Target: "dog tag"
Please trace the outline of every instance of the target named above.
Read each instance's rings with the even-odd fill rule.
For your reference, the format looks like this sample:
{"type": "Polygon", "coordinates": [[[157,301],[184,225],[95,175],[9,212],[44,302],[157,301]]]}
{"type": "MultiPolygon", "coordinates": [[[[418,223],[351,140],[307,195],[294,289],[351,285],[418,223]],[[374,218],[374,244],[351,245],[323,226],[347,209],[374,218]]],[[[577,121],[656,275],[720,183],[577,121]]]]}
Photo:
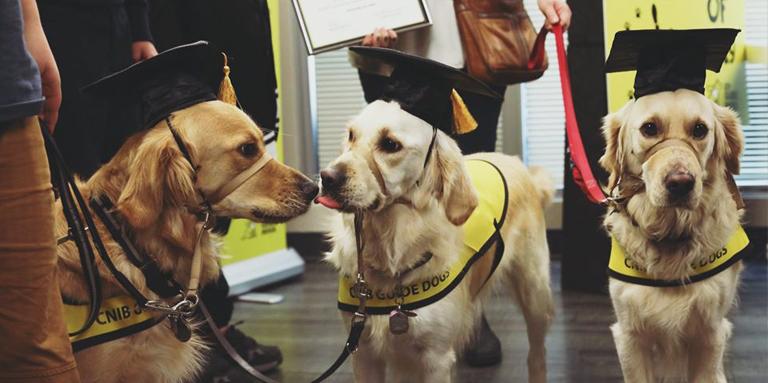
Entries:
{"type": "Polygon", "coordinates": [[[409,328],[409,317],[415,317],[417,314],[411,311],[395,309],[390,312],[389,317],[389,326],[391,334],[400,335],[408,332],[409,328]]]}
{"type": "Polygon", "coordinates": [[[178,340],[182,342],[187,342],[191,338],[192,332],[189,326],[184,319],[178,316],[169,317],[170,325],[171,329],[178,340]]]}

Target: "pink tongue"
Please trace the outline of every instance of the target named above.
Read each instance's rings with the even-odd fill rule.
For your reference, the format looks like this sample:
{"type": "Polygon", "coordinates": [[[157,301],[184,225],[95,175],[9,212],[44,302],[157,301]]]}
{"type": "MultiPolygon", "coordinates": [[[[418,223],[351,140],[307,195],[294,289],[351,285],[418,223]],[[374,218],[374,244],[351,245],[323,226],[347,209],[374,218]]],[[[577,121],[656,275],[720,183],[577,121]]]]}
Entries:
{"type": "Polygon", "coordinates": [[[341,204],[328,195],[321,195],[315,199],[315,203],[318,203],[328,208],[333,209],[339,209],[341,208],[341,204]]]}

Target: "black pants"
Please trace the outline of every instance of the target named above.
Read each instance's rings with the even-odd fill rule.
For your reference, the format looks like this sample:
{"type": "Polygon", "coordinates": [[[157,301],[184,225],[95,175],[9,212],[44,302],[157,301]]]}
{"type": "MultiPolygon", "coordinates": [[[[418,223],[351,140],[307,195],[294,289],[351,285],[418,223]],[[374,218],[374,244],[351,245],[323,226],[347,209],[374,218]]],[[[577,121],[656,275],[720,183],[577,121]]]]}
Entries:
{"type": "Polygon", "coordinates": [[[234,308],[234,302],[228,297],[229,291],[229,286],[227,281],[222,272],[216,282],[205,286],[201,291],[200,296],[205,303],[212,318],[220,328],[230,323],[234,308]]]}
{"type": "Polygon", "coordinates": [[[128,17],[124,4],[89,5],[55,0],[38,1],[41,22],[60,72],[62,89],[62,102],[55,137],[65,159],[72,170],[83,177],[89,177],[103,162],[111,146],[118,145],[112,138],[120,131],[130,128],[133,114],[123,108],[111,108],[106,102],[83,95],[80,90],[84,86],[102,77],[124,68],[132,64],[131,51],[132,41],[128,17]]]}
{"type": "MultiPolygon", "coordinates": [[[[477,129],[469,133],[453,137],[465,155],[480,152],[491,152],[495,151],[497,125],[503,101],[472,93],[458,90],[460,94],[470,112],[478,123],[477,129]]],[[[382,95],[388,82],[388,77],[358,71],[365,98],[368,103],[375,101],[382,95]]],[[[498,93],[503,95],[505,87],[491,86],[498,93]]]]}

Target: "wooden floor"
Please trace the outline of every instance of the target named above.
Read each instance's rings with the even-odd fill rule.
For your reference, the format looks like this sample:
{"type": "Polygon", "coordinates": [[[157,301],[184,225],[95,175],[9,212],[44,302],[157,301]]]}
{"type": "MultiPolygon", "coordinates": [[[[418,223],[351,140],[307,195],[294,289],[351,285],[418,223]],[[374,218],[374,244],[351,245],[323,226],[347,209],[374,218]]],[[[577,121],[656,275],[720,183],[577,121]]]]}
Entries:
{"type": "MultiPolygon", "coordinates": [[[[274,305],[263,305],[239,302],[236,306],[235,319],[245,321],[239,327],[262,343],[279,345],[286,359],[280,369],[271,376],[285,383],[309,382],[335,360],[346,337],[335,306],[336,288],[336,275],[328,265],[314,262],[307,265],[307,272],[300,278],[264,291],[285,294],[284,302],[274,305]]],[[[621,382],[621,374],[612,339],[608,327],[614,320],[608,296],[560,291],[560,262],[553,262],[552,269],[553,290],[556,302],[556,318],[547,339],[547,364],[550,382],[621,382]]],[[[726,367],[730,383],[768,382],[768,288],[765,263],[750,262],[743,276],[739,306],[730,314],[734,327],[726,367]]],[[[524,322],[519,312],[506,296],[497,296],[486,311],[490,324],[502,341],[504,357],[500,366],[488,368],[471,368],[461,363],[457,372],[458,382],[527,382],[526,361],[527,345],[524,322]]],[[[328,382],[350,382],[352,378],[349,361],[328,382]]]]}

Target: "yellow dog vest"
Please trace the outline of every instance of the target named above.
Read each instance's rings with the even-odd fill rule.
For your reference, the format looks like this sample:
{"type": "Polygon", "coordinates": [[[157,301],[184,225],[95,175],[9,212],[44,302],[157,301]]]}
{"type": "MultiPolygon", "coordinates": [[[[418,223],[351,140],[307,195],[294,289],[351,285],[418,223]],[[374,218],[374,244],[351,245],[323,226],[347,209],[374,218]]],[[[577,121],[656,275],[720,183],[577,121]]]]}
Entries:
{"type": "MultiPolygon", "coordinates": [[[[75,336],[70,336],[70,341],[75,352],[96,345],[131,335],[149,328],[162,321],[164,317],[155,317],[137,307],[136,302],[130,297],[126,295],[102,300],[98,315],[93,325],[84,332],[75,336]]],[[[88,316],[89,305],[65,304],[64,309],[68,332],[73,332],[79,329],[88,316]]]]}
{"type": "Polygon", "coordinates": [[[682,280],[662,280],[653,278],[645,272],[637,268],[625,254],[624,250],[615,238],[612,238],[612,246],[608,272],[611,277],[627,282],[649,286],[666,287],[681,286],[706,279],[723,271],[738,261],[743,257],[743,251],[750,242],[742,227],[738,226],[724,247],[707,257],[691,265],[693,273],[682,280]]]}
{"type": "MultiPolygon", "coordinates": [[[[478,194],[478,205],[464,225],[464,244],[457,261],[448,268],[423,279],[404,286],[403,309],[413,310],[426,306],[443,298],[459,284],[474,262],[481,258],[494,244],[498,244],[490,275],[499,263],[504,247],[499,231],[505,219],[508,201],[508,192],[506,183],[501,171],[492,164],[482,160],[469,160],[465,163],[473,184],[478,194]]],[[[371,314],[385,315],[397,307],[394,291],[387,291],[371,286],[373,297],[366,302],[367,312],[371,314]]],[[[338,293],[338,308],[344,311],[355,312],[360,301],[352,295],[351,290],[355,282],[355,277],[345,275],[340,277],[338,293]]]]}

